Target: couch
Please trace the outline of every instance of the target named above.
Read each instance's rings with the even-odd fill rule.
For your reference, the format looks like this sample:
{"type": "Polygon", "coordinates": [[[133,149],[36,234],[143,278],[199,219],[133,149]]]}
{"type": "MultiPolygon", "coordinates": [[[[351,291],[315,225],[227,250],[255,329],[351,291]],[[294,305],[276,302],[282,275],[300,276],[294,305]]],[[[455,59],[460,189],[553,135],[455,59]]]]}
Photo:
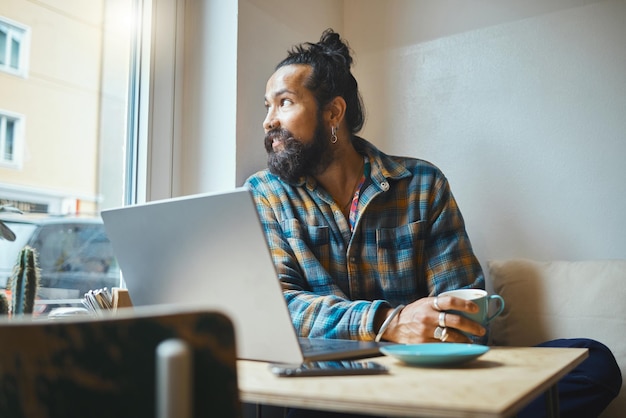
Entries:
{"type": "MultiPolygon", "coordinates": [[[[502,296],[506,302],[504,312],[491,323],[491,341],[492,345],[515,346],[530,346],[550,339],[584,337],[596,339],[608,346],[615,356],[622,372],[622,376],[626,376],[626,260],[554,261],[541,261],[522,259],[488,261],[487,276],[487,288],[502,296]]],[[[602,414],[602,418],[626,418],[626,389],[622,388],[619,395],[602,414]]]]}

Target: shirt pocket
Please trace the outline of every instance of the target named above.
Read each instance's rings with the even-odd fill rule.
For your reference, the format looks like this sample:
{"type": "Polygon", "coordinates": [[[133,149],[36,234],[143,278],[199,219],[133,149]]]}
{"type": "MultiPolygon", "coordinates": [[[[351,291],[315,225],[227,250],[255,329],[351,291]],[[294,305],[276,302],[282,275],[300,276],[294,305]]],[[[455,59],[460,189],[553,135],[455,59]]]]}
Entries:
{"type": "Polygon", "coordinates": [[[298,219],[288,219],[281,222],[284,234],[298,261],[303,266],[311,266],[317,264],[316,259],[326,270],[330,261],[330,231],[328,226],[321,226],[303,225],[298,219]]]}
{"type": "Polygon", "coordinates": [[[427,225],[426,221],[417,221],[394,228],[381,228],[376,231],[377,255],[377,262],[379,277],[384,294],[389,297],[393,295],[417,295],[419,289],[424,287],[423,279],[424,275],[424,246],[427,225]]]}

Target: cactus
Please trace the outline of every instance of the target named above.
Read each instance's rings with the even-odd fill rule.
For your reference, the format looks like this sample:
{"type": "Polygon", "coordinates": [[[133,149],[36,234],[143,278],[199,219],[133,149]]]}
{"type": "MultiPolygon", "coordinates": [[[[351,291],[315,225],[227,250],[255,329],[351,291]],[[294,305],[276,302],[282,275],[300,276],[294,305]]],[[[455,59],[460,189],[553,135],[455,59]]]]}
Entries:
{"type": "Polygon", "coordinates": [[[18,259],[11,278],[12,307],[11,312],[13,316],[33,313],[35,298],[39,283],[39,269],[37,265],[37,257],[36,250],[29,246],[25,246],[19,253],[18,259]]]}

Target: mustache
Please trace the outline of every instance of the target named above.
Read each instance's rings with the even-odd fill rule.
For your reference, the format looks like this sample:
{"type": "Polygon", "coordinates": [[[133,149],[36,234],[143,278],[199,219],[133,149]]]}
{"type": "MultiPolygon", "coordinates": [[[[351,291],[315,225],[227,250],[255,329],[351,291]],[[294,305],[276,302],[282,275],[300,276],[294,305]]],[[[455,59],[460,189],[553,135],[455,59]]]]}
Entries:
{"type": "Polygon", "coordinates": [[[264,143],[265,147],[268,152],[272,151],[272,144],[274,140],[282,141],[286,143],[294,138],[291,132],[284,128],[277,128],[267,132],[265,136],[264,143]]]}

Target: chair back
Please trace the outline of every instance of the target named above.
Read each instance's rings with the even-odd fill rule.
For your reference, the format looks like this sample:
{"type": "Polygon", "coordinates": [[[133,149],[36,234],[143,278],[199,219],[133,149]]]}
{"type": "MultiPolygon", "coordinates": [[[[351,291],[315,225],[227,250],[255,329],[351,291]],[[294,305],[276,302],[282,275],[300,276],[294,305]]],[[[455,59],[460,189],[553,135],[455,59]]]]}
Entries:
{"type": "MultiPolygon", "coordinates": [[[[89,417],[124,418],[168,416],[158,405],[164,394],[157,394],[158,387],[173,388],[190,387],[191,417],[241,417],[237,383],[235,339],[232,322],[221,313],[205,310],[181,310],[146,308],[123,309],[99,318],[79,318],[55,320],[37,319],[0,319],[0,417],[57,418],[89,417]],[[190,382],[158,382],[159,349],[162,342],[181,342],[190,352],[190,382]]],[[[170,370],[165,379],[181,378],[182,373],[170,370]]]]}

